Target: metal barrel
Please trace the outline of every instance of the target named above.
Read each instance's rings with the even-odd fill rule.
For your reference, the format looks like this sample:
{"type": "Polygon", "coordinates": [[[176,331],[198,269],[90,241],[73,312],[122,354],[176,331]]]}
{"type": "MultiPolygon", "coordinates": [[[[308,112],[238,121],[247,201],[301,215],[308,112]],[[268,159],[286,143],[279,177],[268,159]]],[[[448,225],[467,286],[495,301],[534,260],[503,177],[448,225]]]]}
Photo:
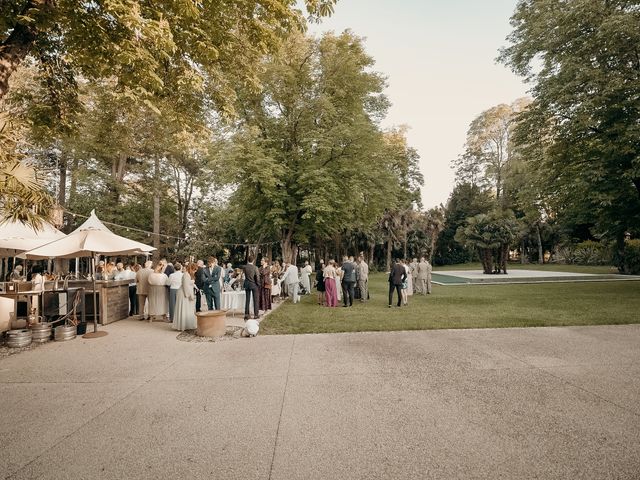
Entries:
{"type": "Polygon", "coordinates": [[[10,330],[6,332],[6,346],[13,348],[18,348],[25,347],[31,344],[32,340],[32,332],[27,329],[19,329],[17,330],[10,330]]]}
{"type": "Polygon", "coordinates": [[[76,337],[76,326],[72,325],[73,326],[67,326],[63,325],[55,328],[54,333],[54,337],[55,341],[65,341],[70,340],[76,337]]]}
{"type": "Polygon", "coordinates": [[[36,323],[31,325],[30,328],[32,332],[32,338],[33,342],[42,343],[49,341],[51,339],[52,327],[52,323],[43,322],[45,323],[36,323]]]}

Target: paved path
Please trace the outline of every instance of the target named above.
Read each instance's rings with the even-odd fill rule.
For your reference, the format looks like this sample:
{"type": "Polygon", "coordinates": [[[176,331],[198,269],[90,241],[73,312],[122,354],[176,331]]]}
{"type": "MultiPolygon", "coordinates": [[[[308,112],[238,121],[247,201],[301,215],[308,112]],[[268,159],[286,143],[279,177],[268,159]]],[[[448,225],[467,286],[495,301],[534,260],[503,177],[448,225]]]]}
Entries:
{"type": "Polygon", "coordinates": [[[290,336],[270,336],[213,343],[181,343],[165,324],[124,321],[108,326],[109,337],[51,344],[0,360],[0,478],[113,479],[430,479],[456,478],[517,479],[638,478],[640,470],[640,325],[630,326],[405,332],[290,336]]]}

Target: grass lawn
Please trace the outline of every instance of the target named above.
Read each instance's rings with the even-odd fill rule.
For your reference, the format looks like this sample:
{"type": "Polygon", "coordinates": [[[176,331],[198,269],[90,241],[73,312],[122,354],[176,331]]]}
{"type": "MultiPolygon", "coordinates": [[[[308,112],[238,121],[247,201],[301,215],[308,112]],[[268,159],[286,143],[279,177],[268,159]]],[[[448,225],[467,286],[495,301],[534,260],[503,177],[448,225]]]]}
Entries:
{"type": "MultiPolygon", "coordinates": [[[[272,334],[323,333],[338,332],[412,330],[454,328],[483,328],[617,324],[640,323],[640,281],[489,285],[433,286],[433,293],[428,296],[410,296],[408,306],[388,308],[388,285],[386,274],[373,274],[370,280],[371,300],[364,305],[357,301],[352,308],[328,308],[317,305],[315,292],[303,298],[301,304],[293,305],[288,301],[261,323],[261,333],[272,334]]],[[[602,271],[585,273],[608,273],[602,271]]]]}

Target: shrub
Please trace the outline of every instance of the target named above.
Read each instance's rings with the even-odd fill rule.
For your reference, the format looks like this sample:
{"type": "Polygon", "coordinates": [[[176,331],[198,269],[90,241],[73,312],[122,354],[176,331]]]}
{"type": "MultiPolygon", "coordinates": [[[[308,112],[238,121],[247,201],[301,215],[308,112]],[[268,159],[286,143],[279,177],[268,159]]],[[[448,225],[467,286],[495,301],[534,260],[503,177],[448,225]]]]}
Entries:
{"type": "Polygon", "coordinates": [[[635,239],[633,240],[626,240],[625,243],[623,259],[622,266],[622,272],[627,274],[640,275],[640,239],[635,239]]]}
{"type": "Polygon", "coordinates": [[[559,248],[556,253],[556,258],[559,263],[587,265],[610,265],[612,261],[612,249],[608,244],[600,242],[590,241],[585,241],[577,244],[566,245],[559,248]]]}

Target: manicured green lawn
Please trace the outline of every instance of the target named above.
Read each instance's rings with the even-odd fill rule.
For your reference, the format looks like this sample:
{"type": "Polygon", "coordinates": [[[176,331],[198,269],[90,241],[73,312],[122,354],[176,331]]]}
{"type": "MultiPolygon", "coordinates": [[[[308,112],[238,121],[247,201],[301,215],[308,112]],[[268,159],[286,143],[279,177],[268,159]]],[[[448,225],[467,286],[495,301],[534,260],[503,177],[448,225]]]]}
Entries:
{"type": "Polygon", "coordinates": [[[305,296],[300,304],[293,305],[288,301],[261,323],[261,333],[276,334],[433,329],[452,328],[482,328],[583,325],[640,323],[640,281],[489,285],[433,286],[433,293],[428,296],[410,296],[408,306],[388,308],[388,286],[385,274],[374,274],[370,280],[371,300],[364,305],[357,301],[352,308],[328,308],[317,305],[315,292],[311,295],[305,296]]]}

